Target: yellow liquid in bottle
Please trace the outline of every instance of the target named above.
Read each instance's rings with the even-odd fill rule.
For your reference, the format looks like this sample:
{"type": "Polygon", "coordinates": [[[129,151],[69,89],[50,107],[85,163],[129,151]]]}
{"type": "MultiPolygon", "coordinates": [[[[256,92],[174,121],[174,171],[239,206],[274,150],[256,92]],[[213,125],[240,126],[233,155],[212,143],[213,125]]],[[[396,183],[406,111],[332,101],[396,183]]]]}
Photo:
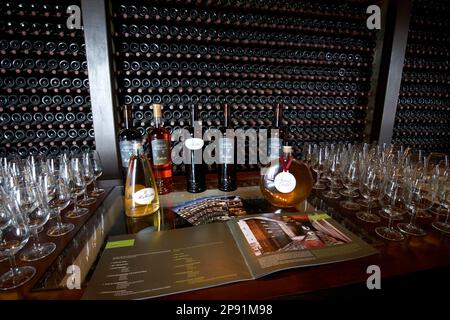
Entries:
{"type": "Polygon", "coordinates": [[[160,207],[158,193],[153,175],[147,158],[143,155],[138,156],[134,155],[130,159],[128,173],[125,188],[125,197],[124,201],[125,213],[128,217],[141,217],[155,213],[160,207]]]}

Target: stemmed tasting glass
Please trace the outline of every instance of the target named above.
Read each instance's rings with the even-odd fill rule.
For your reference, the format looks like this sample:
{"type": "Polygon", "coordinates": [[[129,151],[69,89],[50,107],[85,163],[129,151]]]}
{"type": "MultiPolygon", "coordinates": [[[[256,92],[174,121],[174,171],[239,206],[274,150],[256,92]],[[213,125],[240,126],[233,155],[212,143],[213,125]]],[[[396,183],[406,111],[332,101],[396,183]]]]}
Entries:
{"type": "Polygon", "coordinates": [[[315,149],[315,145],[313,144],[306,144],[304,148],[303,149],[303,161],[310,167],[312,167],[313,161],[312,162],[313,157],[313,154],[315,149]]]}
{"type": "Polygon", "coordinates": [[[341,180],[344,186],[348,190],[340,191],[341,195],[348,197],[348,200],[339,202],[343,208],[350,210],[356,210],[360,209],[360,205],[351,199],[358,196],[358,193],[356,191],[359,187],[359,178],[360,174],[359,169],[358,158],[355,151],[349,157],[348,161],[341,171],[341,180]]]}
{"type": "Polygon", "coordinates": [[[93,170],[94,176],[94,180],[93,182],[94,186],[93,190],[89,193],[89,196],[97,197],[104,193],[106,191],[105,190],[98,187],[98,183],[97,180],[99,179],[103,172],[103,168],[100,156],[97,151],[94,150],[89,152],[89,158],[91,161],[91,165],[93,170]]]}
{"type": "Polygon", "coordinates": [[[57,179],[55,185],[55,193],[53,198],[49,204],[50,208],[57,210],[56,224],[47,231],[47,235],[53,237],[58,237],[66,234],[70,232],[74,229],[74,225],[70,223],[63,223],[61,217],[61,211],[67,207],[70,203],[70,174],[69,159],[64,155],[60,157],[58,174],[57,179]]]}
{"type": "MultiPolygon", "coordinates": [[[[9,214],[4,207],[0,204],[0,231],[8,226],[11,220],[10,221],[10,216],[9,214]]],[[[7,258],[3,256],[4,255],[0,253],[0,262],[1,262],[7,259],[7,258]]],[[[0,202],[3,201],[2,196],[0,193],[0,202]]],[[[4,190],[3,185],[0,185],[0,189],[1,187],[3,191],[4,190]]]]}
{"type": "Polygon", "coordinates": [[[73,209],[66,214],[66,218],[78,218],[87,214],[90,211],[86,208],[82,208],[78,206],[78,197],[84,194],[86,189],[86,184],[83,173],[84,169],[82,165],[82,161],[81,157],[75,157],[71,159],[71,165],[70,188],[71,194],[73,201],[74,205],[73,209]]]}
{"type": "Polygon", "coordinates": [[[382,175],[376,163],[370,161],[367,165],[364,171],[360,172],[359,190],[362,196],[367,200],[368,206],[367,211],[361,211],[355,214],[357,218],[366,222],[372,223],[376,223],[380,221],[379,217],[371,212],[373,202],[378,200],[380,196],[381,191],[383,182],[382,175]]]}
{"type": "Polygon", "coordinates": [[[320,146],[316,146],[314,152],[313,151],[312,164],[312,168],[316,173],[316,182],[313,187],[313,189],[320,190],[326,189],[325,185],[321,183],[321,174],[325,171],[326,163],[326,152],[325,147],[320,146]]]}
{"type": "Polygon", "coordinates": [[[88,197],[87,188],[87,186],[93,182],[95,178],[94,172],[92,167],[90,158],[89,153],[85,152],[81,154],[82,160],[82,167],[83,175],[85,182],[86,186],[83,199],[79,201],[79,205],[84,206],[88,206],[96,202],[96,199],[92,197],[88,197]]]}
{"type": "Polygon", "coordinates": [[[392,241],[400,241],[404,239],[402,233],[395,229],[392,224],[393,220],[393,216],[397,215],[397,208],[402,205],[403,200],[402,195],[400,184],[396,178],[385,177],[386,179],[382,192],[381,196],[379,200],[381,206],[388,215],[389,219],[387,227],[378,227],[374,230],[379,236],[385,239],[392,241]]]}
{"type": "Polygon", "coordinates": [[[21,209],[29,228],[32,238],[34,238],[34,242],[31,247],[21,252],[20,257],[21,261],[34,261],[42,259],[48,256],[56,249],[56,245],[52,242],[41,243],[39,240],[39,235],[38,230],[46,224],[49,219],[50,213],[46,196],[42,191],[41,186],[35,183],[30,185],[18,185],[16,193],[17,201],[21,209]],[[33,206],[29,205],[30,200],[36,205],[33,206]]]}
{"type": "Polygon", "coordinates": [[[15,200],[14,196],[8,194],[0,187],[0,199],[1,197],[0,207],[7,213],[0,228],[0,253],[3,255],[8,257],[10,264],[10,270],[2,275],[0,277],[0,290],[7,290],[16,288],[32,279],[36,272],[36,268],[29,266],[17,267],[15,259],[15,254],[25,246],[30,236],[28,227],[23,217],[15,200]]]}
{"type": "Polygon", "coordinates": [[[339,189],[340,185],[338,181],[338,178],[340,170],[340,155],[336,149],[334,153],[335,154],[330,154],[329,167],[330,189],[330,190],[324,193],[324,197],[332,199],[336,199],[340,198],[340,194],[333,190],[339,189]]]}
{"type": "Polygon", "coordinates": [[[427,234],[423,229],[416,225],[417,212],[420,210],[427,210],[432,206],[436,192],[434,183],[429,184],[429,180],[424,172],[413,167],[409,169],[409,174],[404,175],[404,197],[406,206],[411,212],[411,218],[409,223],[400,223],[396,226],[404,233],[415,236],[423,236],[427,234]]]}
{"type": "Polygon", "coordinates": [[[433,227],[438,230],[445,233],[450,233],[450,219],[449,221],[450,215],[450,172],[446,171],[445,175],[445,179],[440,179],[436,181],[439,183],[438,190],[438,196],[441,206],[447,209],[447,213],[444,222],[440,221],[434,221],[432,224],[433,227]]]}
{"type": "MultiPolygon", "coordinates": [[[[57,162],[55,158],[50,157],[45,159],[42,168],[42,173],[39,177],[39,184],[43,193],[45,201],[49,204],[53,199],[55,195],[55,190],[56,186],[57,178],[59,174],[57,162]]],[[[58,214],[57,210],[49,206],[50,210],[50,219],[56,218],[58,214]]]]}
{"type": "MultiPolygon", "coordinates": [[[[430,174],[436,176],[434,177],[440,181],[437,182],[441,183],[447,181],[447,177],[449,170],[448,164],[447,163],[445,159],[444,159],[439,161],[439,162],[434,164],[434,168],[432,164],[430,164],[426,167],[430,168],[431,166],[432,168],[427,170],[431,173],[430,174]]],[[[436,199],[438,203],[434,204],[430,210],[433,213],[437,215],[437,219],[439,219],[439,216],[446,216],[448,211],[445,207],[443,203],[441,201],[442,197],[437,197],[437,199],[436,199]]]]}
{"type": "Polygon", "coordinates": [[[335,152],[336,148],[336,144],[326,144],[322,147],[324,148],[325,156],[325,169],[322,173],[320,178],[322,183],[326,183],[330,182],[331,178],[329,173],[329,169],[331,165],[331,163],[332,157],[335,152]]]}

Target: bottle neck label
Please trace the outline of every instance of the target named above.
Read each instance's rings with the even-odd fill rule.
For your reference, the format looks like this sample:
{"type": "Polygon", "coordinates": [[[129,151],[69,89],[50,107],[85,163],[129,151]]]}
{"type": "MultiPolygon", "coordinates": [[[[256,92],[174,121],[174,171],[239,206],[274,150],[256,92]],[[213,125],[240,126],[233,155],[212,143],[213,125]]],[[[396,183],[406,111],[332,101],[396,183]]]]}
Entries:
{"type": "Polygon", "coordinates": [[[157,165],[158,166],[167,164],[169,161],[169,146],[168,141],[167,141],[163,139],[156,139],[151,141],[152,157],[153,165],[157,165]]]}
{"type": "Polygon", "coordinates": [[[203,148],[204,143],[203,139],[197,138],[189,138],[185,140],[185,146],[190,150],[199,150],[203,148]]]}
{"type": "Polygon", "coordinates": [[[155,190],[152,188],[145,188],[138,191],[133,194],[133,200],[135,204],[140,205],[146,205],[151,204],[155,197],[155,190]]]}
{"type": "Polygon", "coordinates": [[[280,192],[283,193],[289,193],[293,191],[295,189],[296,185],[296,180],[294,176],[289,172],[287,171],[283,171],[276,175],[274,181],[275,188],[280,192]]]}
{"type": "Polygon", "coordinates": [[[220,164],[233,164],[234,162],[234,139],[230,138],[220,138],[218,142],[218,149],[219,155],[218,159],[220,164]]]}
{"type": "Polygon", "coordinates": [[[120,141],[119,145],[122,165],[123,168],[127,168],[129,163],[129,160],[132,155],[137,155],[140,150],[141,154],[143,151],[143,146],[141,142],[136,140],[132,141],[120,141]]]}

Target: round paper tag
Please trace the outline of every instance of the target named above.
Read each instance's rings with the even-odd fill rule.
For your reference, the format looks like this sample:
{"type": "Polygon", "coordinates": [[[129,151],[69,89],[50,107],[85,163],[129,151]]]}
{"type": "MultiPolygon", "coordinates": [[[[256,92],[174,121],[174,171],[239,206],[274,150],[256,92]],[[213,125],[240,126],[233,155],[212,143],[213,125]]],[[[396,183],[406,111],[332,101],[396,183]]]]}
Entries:
{"type": "Polygon", "coordinates": [[[294,176],[290,173],[288,172],[281,172],[275,176],[274,184],[276,189],[280,192],[283,193],[287,193],[291,192],[295,189],[296,185],[296,180],[294,176]]]}
{"type": "Polygon", "coordinates": [[[204,144],[204,142],[202,139],[198,138],[190,138],[185,140],[185,146],[190,150],[198,150],[202,148],[204,144]]]}
{"type": "Polygon", "coordinates": [[[133,198],[134,202],[139,205],[145,205],[150,204],[153,200],[155,196],[155,190],[152,188],[144,188],[134,193],[133,198]]]}

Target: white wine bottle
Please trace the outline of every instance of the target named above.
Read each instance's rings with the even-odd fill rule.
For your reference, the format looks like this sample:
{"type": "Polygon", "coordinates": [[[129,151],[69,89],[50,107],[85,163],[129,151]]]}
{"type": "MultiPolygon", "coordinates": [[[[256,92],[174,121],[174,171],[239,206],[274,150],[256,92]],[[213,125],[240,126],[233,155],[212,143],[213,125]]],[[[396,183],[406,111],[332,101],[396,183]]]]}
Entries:
{"type": "Polygon", "coordinates": [[[129,217],[141,217],[156,213],[160,207],[158,193],[153,173],[148,158],[138,150],[137,154],[134,154],[130,157],[125,187],[125,198],[124,202],[125,210],[125,214],[129,217]]]}

